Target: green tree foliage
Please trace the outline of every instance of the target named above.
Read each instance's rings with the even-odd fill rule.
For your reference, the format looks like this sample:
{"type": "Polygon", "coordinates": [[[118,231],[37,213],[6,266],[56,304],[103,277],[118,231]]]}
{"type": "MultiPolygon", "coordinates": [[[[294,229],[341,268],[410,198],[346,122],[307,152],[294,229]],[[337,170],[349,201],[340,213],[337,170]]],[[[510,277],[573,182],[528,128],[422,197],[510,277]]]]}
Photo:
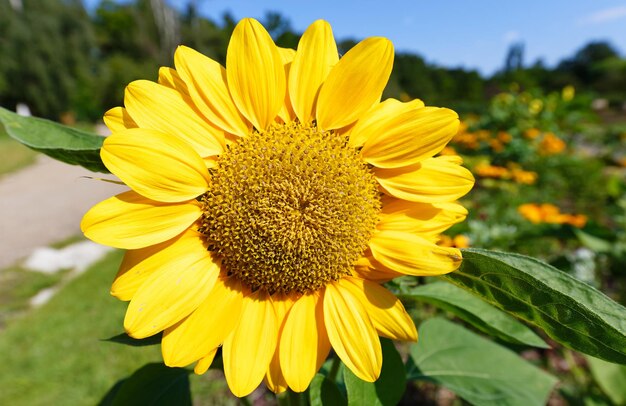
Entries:
{"type": "MultiPolygon", "coordinates": [[[[173,66],[172,56],[178,44],[187,45],[224,64],[228,42],[236,22],[232,15],[226,13],[216,22],[201,16],[198,11],[201,0],[187,0],[181,11],[175,11],[166,0],[102,0],[88,15],[80,0],[21,0],[22,7],[14,8],[9,0],[0,0],[0,105],[12,109],[20,102],[28,104],[34,114],[58,120],[66,111],[80,119],[98,120],[107,109],[121,104],[126,84],[138,78],[156,80],[159,66],[173,66]]],[[[408,53],[397,53],[394,69],[384,96],[404,100],[419,98],[431,105],[446,105],[461,111],[480,111],[490,96],[516,83],[522,88],[542,87],[547,90],[559,90],[569,83],[584,91],[593,91],[616,103],[626,97],[626,62],[611,45],[605,42],[592,42],[554,68],[547,68],[540,60],[528,68],[523,65],[523,43],[513,44],[506,56],[503,69],[487,80],[476,71],[459,68],[446,68],[429,63],[419,55],[408,53]]],[[[279,46],[296,49],[301,33],[293,29],[290,21],[278,12],[268,12],[261,21],[279,46]]],[[[338,39],[339,53],[344,54],[357,43],[358,39],[338,39]]]]}
{"type": "Polygon", "coordinates": [[[35,114],[56,119],[64,112],[80,106],[84,100],[83,95],[90,93],[93,80],[91,76],[93,67],[90,58],[94,44],[92,26],[80,0],[23,0],[21,8],[13,8],[8,0],[0,0],[0,76],[0,101],[2,105],[14,108],[16,104],[22,102],[28,104],[35,114]]]}

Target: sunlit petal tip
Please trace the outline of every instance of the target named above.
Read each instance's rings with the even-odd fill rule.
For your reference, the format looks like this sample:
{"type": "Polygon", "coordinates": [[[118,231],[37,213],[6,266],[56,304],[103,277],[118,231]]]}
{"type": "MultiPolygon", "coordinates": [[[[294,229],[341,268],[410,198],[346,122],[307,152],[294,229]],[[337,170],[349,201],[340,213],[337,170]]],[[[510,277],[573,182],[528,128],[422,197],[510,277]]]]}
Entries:
{"type": "Polygon", "coordinates": [[[379,337],[363,303],[351,293],[348,287],[344,286],[347,282],[342,279],[337,282],[328,284],[325,290],[323,302],[324,321],[332,347],[347,367],[362,380],[373,382],[379,377],[382,364],[382,352],[379,337]]]}
{"type": "Polygon", "coordinates": [[[333,67],[339,60],[338,51],[330,25],[326,21],[317,20],[307,28],[299,42],[298,49],[291,68],[289,79],[289,92],[295,112],[301,122],[306,123],[315,117],[315,108],[320,87],[333,67]]]}
{"type": "Polygon", "coordinates": [[[205,354],[222,344],[226,338],[233,330],[237,324],[241,315],[242,301],[242,296],[239,282],[229,278],[219,277],[205,300],[186,318],[177,324],[165,330],[162,341],[162,347],[163,355],[169,359],[176,366],[185,366],[197,360],[205,354]]]}
{"type": "Polygon", "coordinates": [[[380,37],[372,37],[362,41],[346,53],[331,70],[321,88],[317,103],[317,123],[319,127],[325,130],[342,128],[357,120],[379,100],[390,76],[393,64],[394,54],[393,45],[388,39],[380,37]]]}
{"type": "Polygon", "coordinates": [[[201,375],[207,372],[207,371],[210,367],[215,357],[218,348],[215,348],[215,349],[205,356],[199,360],[194,368],[194,373],[197,375],[201,375]]]}
{"type": "Polygon", "coordinates": [[[279,394],[284,392],[288,389],[288,385],[284,377],[280,366],[279,359],[279,352],[277,348],[271,361],[267,372],[264,378],[264,382],[269,389],[276,394],[279,394]]]}
{"type": "Polygon", "coordinates": [[[303,392],[309,385],[319,368],[319,357],[325,358],[329,350],[327,335],[323,322],[321,303],[315,294],[307,294],[300,297],[291,308],[285,321],[283,331],[281,335],[279,348],[280,354],[280,366],[286,381],[295,392],[303,392]]]}
{"type": "Polygon", "coordinates": [[[426,159],[417,164],[395,168],[375,168],[374,172],[377,180],[382,187],[384,192],[398,198],[415,202],[432,203],[450,202],[460,198],[468,193],[473,187],[475,182],[474,177],[470,171],[464,167],[460,166],[458,159],[452,156],[442,156],[426,159]]]}
{"type": "Polygon", "coordinates": [[[233,99],[240,112],[259,130],[263,130],[273,123],[284,103],[286,91],[286,82],[284,66],[278,49],[269,34],[259,22],[249,17],[240,21],[234,29],[227,51],[226,61],[228,86],[233,99]]]}
{"type": "Polygon", "coordinates": [[[141,128],[155,130],[166,133],[188,143],[201,157],[215,155],[222,153],[225,146],[224,135],[222,131],[199,116],[196,109],[188,103],[188,95],[166,86],[146,80],[138,80],[130,83],[125,90],[124,104],[129,113],[141,128]]]}
{"type": "Polygon", "coordinates": [[[347,277],[344,285],[350,290],[352,294],[359,298],[364,305],[378,333],[383,336],[396,340],[411,341],[417,341],[417,331],[414,322],[406,311],[401,301],[394,295],[384,287],[374,282],[358,278],[351,277],[347,277]]]}
{"type": "Polygon", "coordinates": [[[229,133],[245,136],[250,130],[250,125],[236,107],[231,97],[226,80],[226,71],[219,63],[187,46],[179,46],[175,52],[174,61],[179,74],[189,90],[190,97],[200,113],[212,124],[229,133]]]}
{"type": "Polygon", "coordinates": [[[365,161],[379,168],[390,168],[403,167],[414,164],[438,154],[458,131],[459,120],[457,114],[452,110],[440,108],[415,108],[411,102],[403,103],[393,100],[386,100],[366,113],[357,123],[350,134],[351,143],[356,145],[363,144],[362,155],[365,161]]]}
{"type": "Polygon", "coordinates": [[[168,87],[177,91],[184,95],[188,95],[189,93],[187,86],[180,76],[176,70],[168,67],[160,67],[158,75],[158,84],[168,87]]]}
{"type": "Polygon", "coordinates": [[[277,343],[277,333],[278,329],[275,310],[268,293],[258,290],[244,298],[241,316],[237,326],[226,339],[222,348],[225,377],[231,390],[235,396],[240,397],[246,396],[254,390],[263,380],[275,351],[277,343]],[[254,360],[253,364],[249,360],[254,360]]]}
{"type": "Polygon", "coordinates": [[[207,297],[215,285],[219,274],[219,266],[208,253],[193,249],[187,255],[178,257],[165,264],[151,275],[147,279],[136,292],[128,306],[124,321],[124,329],[131,337],[140,338],[151,336],[175,324],[193,312],[207,297]]]}
{"type": "Polygon", "coordinates": [[[462,259],[460,249],[436,246],[435,242],[413,233],[389,230],[375,232],[370,242],[370,248],[375,259],[385,266],[397,272],[417,276],[432,276],[446,274],[459,268],[462,259]]]}
{"type": "Polygon", "coordinates": [[[108,129],[113,132],[121,131],[130,128],[136,128],[137,126],[136,122],[132,118],[125,108],[121,107],[114,107],[106,112],[104,115],[103,120],[108,129]]]}
{"type": "Polygon", "coordinates": [[[158,131],[136,128],[115,133],[105,140],[100,153],[102,160],[106,167],[134,190],[147,198],[163,202],[179,202],[196,198],[208,189],[209,177],[204,161],[187,143],[172,136],[158,131]]]}
{"type": "Polygon", "coordinates": [[[199,204],[194,201],[177,203],[162,203],[153,201],[144,197],[133,191],[128,191],[105,200],[92,207],[83,217],[80,227],[86,237],[98,243],[124,249],[134,249],[147,247],[170,239],[180,234],[201,216],[202,212],[199,204]]]}
{"type": "Polygon", "coordinates": [[[205,251],[206,245],[198,232],[188,229],[175,237],[166,241],[143,248],[127,250],[121,263],[120,268],[113,282],[110,292],[112,296],[124,301],[129,301],[147,278],[165,264],[173,260],[177,260],[179,255],[185,255],[192,250],[205,251]]]}

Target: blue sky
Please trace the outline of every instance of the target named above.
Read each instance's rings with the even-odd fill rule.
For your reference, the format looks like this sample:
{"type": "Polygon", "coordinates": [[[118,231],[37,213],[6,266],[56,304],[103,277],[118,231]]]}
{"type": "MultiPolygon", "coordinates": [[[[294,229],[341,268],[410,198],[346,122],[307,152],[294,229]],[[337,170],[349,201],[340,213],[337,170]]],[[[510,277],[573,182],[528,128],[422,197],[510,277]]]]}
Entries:
{"type": "MultiPolygon", "coordinates": [[[[540,57],[550,66],[573,53],[590,40],[609,40],[623,55],[626,51],[626,1],[598,0],[525,0],[521,1],[471,0],[402,1],[398,0],[364,0],[356,1],[324,0],[309,1],[249,0],[197,0],[203,15],[218,20],[227,9],[238,19],[245,17],[262,18],[267,11],[278,11],[290,20],[294,29],[302,31],[314,20],[321,18],[330,21],[337,39],[351,37],[384,36],[392,40],[397,50],[417,52],[431,62],[450,67],[478,68],[483,74],[491,74],[502,66],[508,46],[514,41],[523,41],[525,45],[525,63],[531,63],[540,57]]],[[[168,0],[169,4],[176,7],[186,4],[187,0],[168,0]]],[[[98,0],[87,0],[88,5],[98,0]]]]}

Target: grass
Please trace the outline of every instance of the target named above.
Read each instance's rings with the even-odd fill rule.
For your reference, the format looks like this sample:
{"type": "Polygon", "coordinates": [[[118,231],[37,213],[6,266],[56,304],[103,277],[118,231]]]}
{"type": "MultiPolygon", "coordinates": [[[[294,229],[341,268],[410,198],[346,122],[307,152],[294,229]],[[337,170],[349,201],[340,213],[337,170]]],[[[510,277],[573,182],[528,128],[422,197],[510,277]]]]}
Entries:
{"type": "MultiPolygon", "coordinates": [[[[148,362],[161,362],[159,346],[133,347],[101,341],[121,332],[126,304],[108,295],[109,287],[123,253],[115,251],[70,282],[45,305],[22,316],[9,321],[4,331],[0,331],[0,353],[3,357],[0,368],[0,404],[23,405],[41,405],[56,404],[95,405],[117,381],[128,376],[148,362]]],[[[227,390],[225,381],[216,371],[201,377],[190,376],[195,404],[235,404],[236,400],[227,390]]],[[[40,283],[32,280],[21,281],[31,293],[40,283]]]]}
{"type": "Polygon", "coordinates": [[[64,272],[60,272],[52,274],[48,274],[26,270],[18,266],[14,266],[0,271],[0,332],[10,320],[28,309],[30,298],[43,289],[53,286],[59,282],[63,278],[64,272]]]}
{"type": "Polygon", "coordinates": [[[0,125],[0,177],[29,165],[33,163],[37,157],[38,153],[21,144],[13,139],[5,132],[4,128],[0,125]]]}

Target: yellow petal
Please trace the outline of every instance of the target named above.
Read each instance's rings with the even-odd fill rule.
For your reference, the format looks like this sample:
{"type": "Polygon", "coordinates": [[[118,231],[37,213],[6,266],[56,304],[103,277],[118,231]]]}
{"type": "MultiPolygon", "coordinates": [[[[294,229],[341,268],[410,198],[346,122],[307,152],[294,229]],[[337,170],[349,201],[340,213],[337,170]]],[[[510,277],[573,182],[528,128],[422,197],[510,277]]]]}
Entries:
{"type": "Polygon", "coordinates": [[[105,124],[111,132],[115,132],[124,130],[130,128],[135,128],[138,126],[128,113],[125,108],[121,107],[116,107],[111,109],[106,112],[103,118],[105,124]]]}
{"type": "Polygon", "coordinates": [[[207,120],[227,132],[241,136],[246,136],[250,131],[250,125],[236,107],[231,97],[226,81],[226,70],[217,62],[188,47],[180,46],[176,50],[174,58],[176,67],[180,75],[187,85],[192,100],[207,120]]]}
{"type": "Polygon", "coordinates": [[[209,352],[223,343],[225,339],[233,330],[240,319],[243,297],[241,283],[233,278],[224,278],[220,277],[204,301],[199,305],[197,309],[186,318],[175,325],[165,330],[161,345],[163,357],[165,364],[172,367],[184,367],[199,359],[209,352]]]}
{"type": "Polygon", "coordinates": [[[374,233],[370,241],[370,249],[375,259],[385,266],[395,271],[409,275],[422,276],[428,276],[445,274],[456,270],[461,262],[461,253],[457,248],[439,247],[433,242],[412,233],[384,230],[374,233]]]}
{"type": "Polygon", "coordinates": [[[322,302],[318,303],[318,295],[308,294],[299,298],[293,306],[288,314],[280,341],[280,361],[282,370],[289,387],[298,392],[303,392],[309,385],[321,365],[318,364],[319,359],[327,356],[329,349],[329,344],[323,318],[323,311],[322,302]]]}
{"type": "Polygon", "coordinates": [[[126,89],[124,103],[129,113],[141,128],[156,130],[170,134],[186,142],[202,157],[217,155],[223,152],[225,145],[224,135],[222,131],[211,125],[200,117],[198,112],[187,103],[185,95],[168,87],[146,80],[138,80],[129,84],[126,89]]]}
{"type": "Polygon", "coordinates": [[[376,283],[356,278],[346,277],[344,286],[350,290],[353,295],[363,303],[379,335],[396,340],[413,341],[417,341],[417,331],[413,321],[406,311],[400,300],[385,288],[376,283]]]}
{"type": "Polygon", "coordinates": [[[283,374],[279,359],[280,338],[283,333],[284,322],[288,313],[293,305],[295,296],[279,293],[272,295],[272,301],[276,314],[277,323],[280,327],[277,341],[277,345],[264,380],[268,388],[273,392],[278,394],[284,392],[288,387],[288,386],[283,374]]]}
{"type": "Polygon", "coordinates": [[[169,204],[152,201],[132,191],[128,191],[103,201],[94,206],[86,213],[81,222],[81,229],[87,238],[101,244],[126,249],[134,249],[147,247],[170,239],[178,235],[193,224],[202,214],[200,204],[195,201],[169,204]]]}
{"type": "Polygon", "coordinates": [[[134,190],[145,197],[162,202],[177,202],[193,199],[202,194],[208,189],[209,175],[204,162],[188,144],[172,136],[157,131],[142,129],[132,129],[116,133],[105,140],[101,152],[101,158],[106,167],[134,190]]]}
{"type": "Polygon", "coordinates": [[[201,304],[209,294],[216,282],[220,269],[219,265],[212,257],[208,251],[195,249],[189,251],[183,256],[166,263],[149,277],[136,292],[129,304],[124,321],[124,328],[129,335],[135,338],[144,338],[155,334],[173,325],[187,316],[201,304]]]}
{"type": "Polygon", "coordinates": [[[380,220],[377,225],[377,229],[382,230],[391,230],[409,232],[420,234],[438,234],[449,228],[453,225],[462,221],[467,217],[467,210],[461,205],[455,202],[437,203],[421,203],[392,198],[387,198],[388,202],[383,204],[380,220]]]}
{"type": "Polygon", "coordinates": [[[118,273],[115,278],[111,288],[111,294],[118,299],[126,301],[130,300],[139,288],[148,278],[152,274],[163,266],[163,264],[175,261],[184,256],[188,251],[193,249],[206,251],[206,247],[203,242],[202,235],[196,231],[188,229],[181,234],[167,241],[143,248],[127,250],[125,254],[118,273]]]}
{"type": "Polygon", "coordinates": [[[388,39],[377,37],[372,37],[362,41],[344,55],[331,70],[321,88],[317,103],[317,125],[325,130],[341,128],[352,123],[358,119],[379,100],[389,78],[392,69],[394,54],[393,46],[388,39]]]}
{"type": "Polygon", "coordinates": [[[261,382],[268,368],[276,347],[278,327],[274,307],[268,294],[260,290],[244,298],[241,316],[237,327],[225,341],[223,347],[223,353],[224,373],[229,387],[234,395],[239,397],[246,396],[254,390],[261,382]]]}
{"type": "Polygon", "coordinates": [[[185,82],[180,76],[178,72],[174,69],[167,67],[162,67],[159,69],[158,80],[159,84],[175,90],[184,95],[189,95],[189,91],[185,82]]]}
{"type": "Polygon", "coordinates": [[[281,47],[277,47],[278,49],[281,60],[284,66],[285,65],[293,62],[296,52],[294,49],[281,47]]]}
{"type": "Polygon", "coordinates": [[[358,298],[354,296],[344,284],[349,282],[341,280],[337,282],[329,283],[326,287],[323,300],[324,321],[330,342],[334,350],[343,362],[356,376],[365,381],[372,382],[376,380],[380,374],[382,363],[382,355],[380,342],[377,333],[364,305],[358,298]]]}
{"type": "Polygon", "coordinates": [[[198,362],[194,368],[194,373],[198,375],[201,375],[205,373],[210,367],[213,361],[216,354],[218,348],[217,347],[214,349],[209,353],[198,361],[198,362]]]}
{"type": "Polygon", "coordinates": [[[247,18],[240,21],[234,29],[227,51],[227,76],[229,89],[233,99],[240,112],[259,130],[264,130],[273,122],[284,103],[286,88],[284,67],[278,49],[265,29],[259,22],[253,19],[247,18]]]}
{"type": "Polygon", "coordinates": [[[389,124],[388,121],[401,115],[413,112],[416,110],[424,107],[424,103],[420,100],[416,99],[409,102],[404,103],[394,99],[389,99],[377,104],[361,117],[349,132],[349,145],[356,147],[361,147],[374,135],[373,131],[383,122],[389,124]]]}
{"type": "Polygon", "coordinates": [[[337,63],[339,59],[336,45],[330,24],[322,20],[318,20],[309,26],[300,39],[297,52],[290,72],[288,88],[294,110],[301,123],[309,123],[315,116],[316,112],[315,108],[320,87],[327,77],[330,71],[337,63]]]}
{"type": "Polygon", "coordinates": [[[458,115],[452,110],[441,108],[406,108],[403,103],[382,102],[381,106],[387,103],[398,106],[393,112],[378,113],[382,110],[393,110],[388,108],[381,107],[370,112],[371,118],[366,117],[358,122],[352,132],[355,138],[362,138],[366,140],[361,151],[363,159],[374,166],[382,168],[392,168],[410,165],[431,157],[439,153],[456,133],[459,125],[458,115]]]}
{"type": "Polygon", "coordinates": [[[398,277],[404,276],[404,274],[391,270],[383,265],[373,257],[370,250],[368,249],[363,256],[356,262],[354,272],[355,276],[375,282],[380,283],[386,282],[398,277]]]}
{"type": "Polygon", "coordinates": [[[279,360],[279,353],[278,348],[274,353],[267,372],[264,378],[264,382],[269,389],[276,394],[282,393],[286,391],[288,387],[288,385],[283,375],[279,360]]]}
{"type": "MultiPolygon", "coordinates": [[[[284,123],[292,122],[296,117],[295,113],[293,109],[291,99],[288,91],[286,91],[284,103],[279,112],[278,115],[284,123]]],[[[295,50],[287,48],[278,47],[281,58],[285,71],[286,84],[288,82],[293,59],[295,55],[295,50]]]]}
{"type": "Polygon", "coordinates": [[[453,201],[468,193],[474,185],[474,178],[470,171],[444,156],[427,159],[417,164],[399,168],[386,169],[380,168],[375,168],[374,173],[379,183],[387,193],[398,198],[415,202],[432,203],[453,201]]]}

